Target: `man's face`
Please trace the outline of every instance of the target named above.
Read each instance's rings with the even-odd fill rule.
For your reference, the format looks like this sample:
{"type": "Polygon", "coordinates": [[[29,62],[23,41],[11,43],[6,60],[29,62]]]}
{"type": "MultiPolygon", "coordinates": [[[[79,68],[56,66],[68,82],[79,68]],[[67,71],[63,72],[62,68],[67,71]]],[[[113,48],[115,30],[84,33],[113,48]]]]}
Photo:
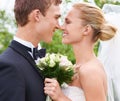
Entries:
{"type": "Polygon", "coordinates": [[[59,28],[59,24],[58,19],[60,16],[60,7],[52,4],[48,10],[47,9],[46,15],[43,17],[42,22],[42,26],[39,27],[42,27],[42,35],[41,38],[42,36],[42,41],[47,42],[48,43],[52,41],[52,37],[55,30],[59,28]]]}

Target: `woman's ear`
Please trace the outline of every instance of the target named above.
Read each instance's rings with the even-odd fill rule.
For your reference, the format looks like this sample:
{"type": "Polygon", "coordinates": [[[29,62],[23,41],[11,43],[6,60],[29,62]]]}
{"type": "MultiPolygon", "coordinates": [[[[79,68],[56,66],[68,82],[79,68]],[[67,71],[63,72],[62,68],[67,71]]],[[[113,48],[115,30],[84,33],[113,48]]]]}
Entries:
{"type": "Polygon", "coordinates": [[[85,26],[84,29],[84,35],[89,35],[89,34],[92,30],[91,24],[90,26],[89,24],[85,26]]]}

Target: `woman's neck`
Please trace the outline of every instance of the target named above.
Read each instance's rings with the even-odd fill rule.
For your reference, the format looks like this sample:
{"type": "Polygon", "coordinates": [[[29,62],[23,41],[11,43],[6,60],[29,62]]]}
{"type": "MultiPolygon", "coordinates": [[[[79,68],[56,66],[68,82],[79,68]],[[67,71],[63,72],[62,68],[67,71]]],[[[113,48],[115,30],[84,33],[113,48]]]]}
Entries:
{"type": "Polygon", "coordinates": [[[89,61],[94,58],[95,58],[95,55],[93,49],[93,45],[87,44],[76,44],[78,45],[73,45],[73,48],[76,60],[76,64],[81,65],[89,61]]]}

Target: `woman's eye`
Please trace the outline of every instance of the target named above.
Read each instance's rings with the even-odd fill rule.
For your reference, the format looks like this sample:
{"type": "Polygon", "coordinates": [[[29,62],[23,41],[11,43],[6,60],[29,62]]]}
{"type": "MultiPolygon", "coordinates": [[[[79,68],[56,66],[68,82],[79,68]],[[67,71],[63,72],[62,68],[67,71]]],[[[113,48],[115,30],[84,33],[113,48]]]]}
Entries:
{"type": "Polygon", "coordinates": [[[71,22],[70,21],[66,21],[66,24],[70,24],[71,22]]]}

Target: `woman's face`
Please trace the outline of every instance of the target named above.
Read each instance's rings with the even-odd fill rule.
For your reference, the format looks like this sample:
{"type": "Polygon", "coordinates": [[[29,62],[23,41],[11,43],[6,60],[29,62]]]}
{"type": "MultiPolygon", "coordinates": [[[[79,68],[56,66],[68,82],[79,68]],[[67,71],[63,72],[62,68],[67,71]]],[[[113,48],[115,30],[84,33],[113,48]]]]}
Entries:
{"type": "Polygon", "coordinates": [[[62,27],[63,33],[63,37],[62,42],[65,44],[75,44],[80,42],[83,38],[84,29],[85,27],[81,24],[83,24],[83,20],[81,19],[80,18],[80,12],[76,9],[74,8],[73,7],[67,15],[65,19],[65,21],[62,27]]]}

